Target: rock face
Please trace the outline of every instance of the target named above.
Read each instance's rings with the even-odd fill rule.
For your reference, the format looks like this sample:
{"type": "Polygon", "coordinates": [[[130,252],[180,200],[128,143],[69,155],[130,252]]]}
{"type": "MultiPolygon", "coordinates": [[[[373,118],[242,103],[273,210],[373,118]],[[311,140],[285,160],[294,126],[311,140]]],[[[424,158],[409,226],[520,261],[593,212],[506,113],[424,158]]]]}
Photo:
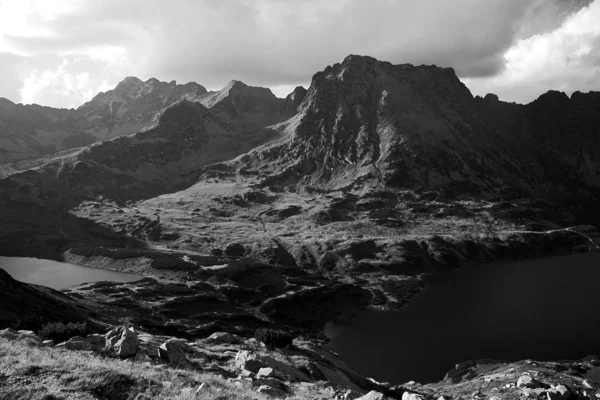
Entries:
{"type": "Polygon", "coordinates": [[[171,341],[167,341],[160,346],[158,350],[158,356],[162,359],[167,362],[172,366],[177,367],[182,367],[187,365],[188,361],[184,351],[182,347],[177,342],[171,341]]]}
{"type": "Polygon", "coordinates": [[[119,327],[107,333],[105,343],[106,348],[112,350],[117,355],[122,358],[127,358],[136,355],[141,342],[133,328],[119,327]]]}
{"type": "Polygon", "coordinates": [[[287,141],[257,149],[245,164],[250,171],[268,170],[266,165],[277,165],[266,185],[298,185],[320,189],[358,189],[367,185],[378,185],[396,189],[437,190],[448,196],[463,196],[518,195],[546,190],[549,184],[559,193],[581,190],[582,180],[559,152],[547,151],[546,147],[508,135],[481,111],[482,107],[451,69],[432,66],[394,65],[368,57],[349,56],[340,64],[335,64],[314,75],[312,83],[299,108],[298,114],[281,125],[287,141]]]}
{"type": "Polygon", "coordinates": [[[573,93],[570,98],[563,92],[555,91],[549,91],[530,103],[525,105],[503,102],[493,95],[488,95],[483,98],[476,96],[475,100],[478,108],[488,124],[507,137],[517,137],[521,142],[534,144],[550,150],[555,150],[570,167],[575,169],[580,178],[588,183],[596,186],[600,185],[600,140],[597,134],[600,128],[600,92],[594,92],[585,93],[577,92],[573,93]]]}

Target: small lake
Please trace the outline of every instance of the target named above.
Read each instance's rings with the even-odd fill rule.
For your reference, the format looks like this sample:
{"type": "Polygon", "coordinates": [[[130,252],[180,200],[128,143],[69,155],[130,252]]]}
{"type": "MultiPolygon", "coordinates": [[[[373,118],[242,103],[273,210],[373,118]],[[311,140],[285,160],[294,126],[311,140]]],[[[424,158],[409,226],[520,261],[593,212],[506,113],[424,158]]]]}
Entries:
{"type": "Polygon", "coordinates": [[[41,285],[56,289],[62,289],[84,283],[103,281],[130,282],[142,279],[143,277],[138,275],[82,266],[49,260],[31,258],[11,257],[0,257],[0,268],[4,269],[15,279],[23,282],[41,285]]]}
{"type": "Polygon", "coordinates": [[[530,358],[540,360],[579,359],[591,354],[600,354],[600,253],[586,253],[560,257],[505,263],[473,265],[446,272],[426,284],[426,289],[411,300],[408,305],[396,312],[378,311],[362,311],[341,317],[327,324],[324,331],[331,341],[326,348],[338,353],[354,370],[377,380],[398,384],[414,380],[421,383],[438,382],[457,363],[468,360],[491,359],[514,361],[530,358]]]}

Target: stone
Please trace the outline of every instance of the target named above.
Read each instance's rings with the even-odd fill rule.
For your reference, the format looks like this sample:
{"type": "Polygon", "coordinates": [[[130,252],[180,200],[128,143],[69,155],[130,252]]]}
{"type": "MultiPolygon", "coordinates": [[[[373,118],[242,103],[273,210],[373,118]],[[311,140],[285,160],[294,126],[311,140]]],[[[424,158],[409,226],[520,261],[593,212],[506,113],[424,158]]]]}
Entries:
{"type": "Polygon", "coordinates": [[[282,398],[286,395],[286,391],[279,388],[275,388],[268,385],[261,385],[255,390],[259,393],[260,393],[276,398],[282,398]]]}
{"type": "Polygon", "coordinates": [[[583,386],[584,387],[588,389],[592,389],[593,387],[589,382],[588,380],[583,380],[582,384],[583,386]]]}
{"type": "Polygon", "coordinates": [[[230,333],[224,332],[216,332],[209,336],[206,340],[207,343],[213,343],[217,344],[219,343],[234,344],[238,344],[242,343],[241,338],[236,335],[230,333]]]}
{"type": "Polygon", "coordinates": [[[269,377],[273,375],[273,368],[267,367],[263,368],[260,368],[260,369],[256,375],[256,377],[257,379],[269,377]]]}
{"type": "Polygon", "coordinates": [[[106,337],[102,335],[97,334],[93,334],[86,337],[85,340],[91,344],[97,349],[100,349],[105,348],[106,344],[106,337]]]}
{"type": "Polygon", "coordinates": [[[121,357],[121,358],[125,358],[133,356],[137,353],[140,343],[136,333],[134,332],[133,328],[124,329],[118,341],[113,346],[115,353],[121,357]]]}
{"type": "Polygon", "coordinates": [[[255,374],[251,371],[245,369],[241,371],[239,375],[240,377],[245,378],[253,377],[255,374]]]}
{"type": "MultiPolygon", "coordinates": [[[[356,400],[385,400],[386,398],[383,394],[374,390],[372,390],[365,395],[361,397],[360,397],[356,400]]],[[[404,396],[409,392],[405,392],[402,398],[403,400],[407,400],[404,396]]]]}
{"type": "Polygon", "coordinates": [[[54,343],[55,344],[53,340],[45,340],[42,342],[42,346],[45,347],[54,347],[54,343]]]}
{"type": "Polygon", "coordinates": [[[167,341],[161,345],[158,349],[158,356],[162,359],[167,362],[172,366],[177,367],[183,367],[187,365],[188,361],[185,353],[182,348],[179,344],[172,341],[167,341]]]}
{"type": "Polygon", "coordinates": [[[527,388],[531,389],[538,388],[539,386],[539,382],[538,382],[533,378],[529,375],[525,374],[520,376],[518,380],[516,385],[517,387],[522,389],[527,388]]]}
{"type": "Polygon", "coordinates": [[[347,390],[341,394],[340,399],[343,400],[355,400],[361,397],[362,396],[358,393],[352,390],[347,390]]]}
{"type": "Polygon", "coordinates": [[[245,252],[245,248],[242,244],[236,243],[231,243],[226,246],[224,250],[224,254],[231,257],[241,257],[243,256],[245,252]]]}
{"type": "Polygon", "coordinates": [[[555,386],[554,385],[549,389],[546,391],[547,399],[550,400],[565,400],[571,397],[571,393],[570,390],[564,385],[560,384],[555,386]]]}
{"type": "Polygon", "coordinates": [[[248,370],[252,372],[257,373],[262,368],[266,367],[265,363],[261,361],[257,355],[246,350],[240,350],[237,354],[235,360],[235,365],[239,368],[248,370]]]}

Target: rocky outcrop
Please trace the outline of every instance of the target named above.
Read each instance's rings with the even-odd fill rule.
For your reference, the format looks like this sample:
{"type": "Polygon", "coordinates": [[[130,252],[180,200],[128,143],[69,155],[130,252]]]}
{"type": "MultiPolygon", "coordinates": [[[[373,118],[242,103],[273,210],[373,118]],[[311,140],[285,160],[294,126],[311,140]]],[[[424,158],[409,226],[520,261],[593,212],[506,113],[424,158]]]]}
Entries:
{"type": "Polygon", "coordinates": [[[158,349],[158,356],[163,360],[169,363],[170,366],[182,368],[188,365],[188,360],[183,349],[181,345],[175,341],[167,341],[161,345],[158,349]]]}

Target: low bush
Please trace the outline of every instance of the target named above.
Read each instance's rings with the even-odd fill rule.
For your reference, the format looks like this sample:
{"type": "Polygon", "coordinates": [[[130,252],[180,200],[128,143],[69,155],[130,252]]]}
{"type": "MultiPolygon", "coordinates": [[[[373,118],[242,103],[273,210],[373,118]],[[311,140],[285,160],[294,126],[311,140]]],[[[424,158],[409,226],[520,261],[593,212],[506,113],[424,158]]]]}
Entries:
{"type": "Polygon", "coordinates": [[[259,341],[265,344],[266,348],[280,348],[292,346],[293,340],[293,336],[289,333],[285,331],[267,328],[258,328],[255,333],[255,338],[259,341]]]}
{"type": "Polygon", "coordinates": [[[79,336],[84,337],[88,335],[89,331],[86,322],[78,323],[69,322],[68,324],[58,323],[49,323],[42,327],[38,334],[43,340],[52,340],[56,343],[64,342],[75,336],[79,336]]]}

